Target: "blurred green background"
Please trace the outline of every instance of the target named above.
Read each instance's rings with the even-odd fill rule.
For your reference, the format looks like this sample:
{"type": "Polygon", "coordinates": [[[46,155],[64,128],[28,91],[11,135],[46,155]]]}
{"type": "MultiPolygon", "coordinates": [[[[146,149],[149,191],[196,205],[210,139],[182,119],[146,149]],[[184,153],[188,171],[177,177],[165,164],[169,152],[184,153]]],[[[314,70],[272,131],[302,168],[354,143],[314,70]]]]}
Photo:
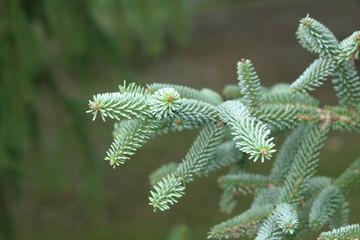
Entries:
{"type": "MultiPolygon", "coordinates": [[[[168,161],[179,161],[185,154],[198,132],[192,131],[168,135],[152,140],[125,165],[114,170],[102,160],[111,142],[112,121],[91,121],[91,116],[86,114],[88,100],[96,93],[116,91],[124,79],[141,83],[163,82],[181,84],[197,88],[208,87],[220,92],[225,84],[236,84],[236,62],[241,58],[248,58],[252,60],[263,84],[269,86],[279,82],[293,82],[315,57],[301,48],[295,37],[298,21],[308,13],[331,29],[340,40],[360,29],[360,0],[255,0],[251,1],[229,0],[0,0],[0,239],[35,239],[39,240],[76,239],[166,239],[171,229],[178,224],[187,224],[191,228],[193,239],[205,239],[209,227],[248,208],[251,196],[242,200],[231,216],[219,212],[218,203],[221,192],[215,182],[220,173],[192,182],[185,197],[169,211],[153,213],[147,199],[150,188],[147,175],[168,161]]],[[[322,152],[319,174],[337,177],[360,153],[360,138],[357,134],[331,133],[322,152]]],[[[360,209],[360,192],[358,188],[349,195],[351,222],[359,221],[360,209]]],[[[337,104],[331,84],[327,83],[313,94],[325,104],[337,104]]],[[[250,167],[251,171],[268,174],[272,161],[263,164],[253,163],[250,167]]]]}

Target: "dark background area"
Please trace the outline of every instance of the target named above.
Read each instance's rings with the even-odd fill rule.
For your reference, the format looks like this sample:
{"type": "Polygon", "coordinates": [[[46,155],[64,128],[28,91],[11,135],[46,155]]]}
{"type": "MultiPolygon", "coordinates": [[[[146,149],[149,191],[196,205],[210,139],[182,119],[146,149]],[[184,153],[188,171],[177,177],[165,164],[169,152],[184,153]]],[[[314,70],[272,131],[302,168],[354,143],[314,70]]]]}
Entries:
{"type": "MultiPolygon", "coordinates": [[[[34,1],[2,0],[0,11],[1,92],[0,131],[0,205],[1,239],[35,239],[39,240],[76,239],[165,239],[172,227],[180,223],[190,225],[194,239],[204,239],[210,227],[247,209],[251,201],[251,196],[242,199],[232,215],[220,213],[218,205],[221,190],[217,187],[216,178],[224,172],[213,174],[207,178],[198,179],[187,188],[186,196],[168,211],[154,213],[148,203],[150,186],[148,176],[153,170],[170,161],[180,161],[187,151],[198,131],[189,131],[162,136],[152,140],[124,165],[114,170],[103,159],[111,142],[112,120],[91,122],[92,116],[85,114],[88,102],[94,94],[115,91],[124,79],[142,84],[157,82],[181,84],[195,88],[210,88],[220,92],[226,84],[237,84],[236,62],[243,58],[251,59],[264,87],[280,82],[292,83],[315,58],[298,44],[295,34],[300,19],[308,14],[324,24],[341,40],[360,28],[360,0],[337,0],[230,1],[201,0],[195,1],[132,1],[101,0],[85,1],[58,1],[54,0],[34,1]]],[[[331,133],[321,154],[318,174],[336,177],[360,154],[359,135],[346,133],[331,133]]],[[[350,223],[358,222],[360,213],[360,193],[358,187],[347,196],[350,206],[350,223]]],[[[337,99],[329,81],[313,93],[323,104],[337,104],[337,99]]],[[[250,172],[269,173],[273,161],[263,163],[250,163],[250,172]]]]}

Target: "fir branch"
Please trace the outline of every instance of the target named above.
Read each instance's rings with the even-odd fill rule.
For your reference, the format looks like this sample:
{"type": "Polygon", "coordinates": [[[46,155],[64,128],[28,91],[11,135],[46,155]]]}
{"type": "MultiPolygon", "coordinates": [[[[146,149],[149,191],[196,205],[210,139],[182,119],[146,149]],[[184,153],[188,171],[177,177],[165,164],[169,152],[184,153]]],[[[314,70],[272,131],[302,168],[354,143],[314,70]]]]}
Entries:
{"type": "Polygon", "coordinates": [[[346,130],[350,128],[356,129],[356,131],[359,127],[359,123],[356,122],[359,121],[359,117],[350,112],[345,110],[340,107],[326,107],[326,109],[323,109],[319,108],[316,110],[316,114],[305,114],[297,116],[302,120],[305,121],[316,121],[320,122],[323,130],[328,129],[328,128],[333,126],[334,122],[335,123],[335,127],[339,128],[340,125],[341,127],[340,131],[341,130],[346,130]],[[344,115],[339,115],[342,114],[344,115]]]}
{"type": "Polygon", "coordinates": [[[354,67],[355,63],[354,64],[355,59],[359,59],[360,53],[360,31],[356,31],[348,37],[341,41],[339,45],[339,53],[337,57],[338,61],[339,64],[343,64],[347,66],[350,65],[350,67],[354,67]]]}
{"type": "Polygon", "coordinates": [[[218,114],[218,112],[217,107],[214,106],[208,103],[199,101],[198,100],[188,99],[182,99],[182,103],[175,116],[182,119],[190,121],[199,122],[200,124],[204,124],[210,121],[215,121],[218,114]]]}
{"type": "Polygon", "coordinates": [[[360,238],[360,224],[351,224],[353,225],[349,225],[335,229],[331,230],[333,231],[325,232],[321,233],[321,234],[318,238],[318,240],[355,240],[359,238],[360,238]]]}
{"type": "Polygon", "coordinates": [[[284,202],[288,203],[297,202],[306,191],[308,179],[314,175],[318,160],[319,151],[323,145],[326,138],[326,134],[328,131],[328,129],[324,130],[317,124],[310,127],[310,131],[306,134],[302,142],[298,148],[297,152],[291,167],[288,172],[280,198],[280,202],[284,202]]]}
{"type": "Polygon", "coordinates": [[[241,193],[245,195],[251,194],[255,189],[268,187],[270,184],[270,179],[267,177],[262,175],[256,174],[245,173],[242,173],[238,174],[231,174],[223,176],[218,179],[218,181],[220,188],[229,190],[233,192],[237,192],[241,193]]]}
{"type": "Polygon", "coordinates": [[[294,233],[297,228],[298,228],[299,224],[299,220],[298,215],[295,209],[292,205],[288,204],[281,204],[276,207],[276,208],[274,212],[274,218],[276,222],[277,227],[278,227],[285,233],[295,234],[294,233]]]}
{"type": "Polygon", "coordinates": [[[181,105],[182,101],[178,92],[172,88],[162,88],[153,93],[149,98],[148,102],[151,113],[158,119],[161,120],[161,119],[170,118],[174,116],[176,111],[178,111],[181,105]]]}
{"type": "Polygon", "coordinates": [[[303,108],[299,106],[289,105],[266,105],[260,107],[255,113],[259,120],[267,124],[272,131],[272,132],[283,131],[295,128],[299,124],[301,120],[301,116],[308,115],[312,116],[316,114],[316,108],[303,108]]]}
{"type": "Polygon", "coordinates": [[[185,157],[176,170],[176,174],[180,180],[185,182],[189,182],[193,180],[194,175],[199,175],[203,174],[204,169],[210,160],[213,156],[218,146],[221,142],[223,137],[224,131],[223,127],[213,123],[208,123],[200,133],[189,150],[185,157]]]}
{"type": "Polygon", "coordinates": [[[142,146],[154,133],[158,123],[157,121],[149,120],[131,119],[133,120],[129,120],[120,122],[118,126],[121,126],[121,131],[116,131],[116,136],[110,148],[107,152],[106,160],[115,168],[115,167],[125,163],[125,161],[129,159],[131,155],[134,155],[136,150],[142,146]]]}
{"type": "Polygon", "coordinates": [[[318,195],[313,204],[310,211],[309,218],[309,224],[312,229],[317,230],[323,227],[331,218],[339,207],[340,203],[344,198],[341,193],[336,187],[332,186],[328,186],[321,191],[318,195]]]}
{"type": "Polygon", "coordinates": [[[169,204],[173,204],[175,203],[174,199],[182,196],[185,187],[181,188],[183,192],[180,192],[179,187],[183,183],[192,181],[195,175],[200,175],[209,160],[222,140],[224,128],[214,123],[208,123],[199,134],[184,159],[178,166],[174,173],[170,177],[164,178],[154,186],[155,191],[151,191],[150,203],[155,209],[158,208],[163,211],[169,209],[169,204]],[[170,191],[170,193],[176,192],[177,195],[171,195],[170,201],[167,195],[170,191]],[[178,184],[173,183],[175,176],[178,184]],[[174,188],[173,190],[169,188],[174,188]]]}
{"type": "Polygon", "coordinates": [[[154,210],[159,209],[163,211],[168,209],[171,207],[168,205],[172,205],[178,202],[175,198],[179,198],[184,195],[184,192],[185,188],[182,184],[174,174],[169,174],[155,185],[154,188],[155,191],[151,191],[151,197],[149,197],[149,198],[150,203],[148,204],[153,206],[154,210]]]}
{"type": "Polygon", "coordinates": [[[89,101],[89,108],[91,109],[86,112],[93,114],[93,119],[94,121],[99,113],[104,122],[107,117],[118,120],[125,119],[130,119],[139,118],[143,119],[151,115],[147,107],[146,98],[142,94],[138,93],[130,93],[126,92],[124,93],[115,92],[111,93],[98,94],[93,97],[93,101],[89,101]]]}
{"type": "Polygon", "coordinates": [[[275,150],[273,149],[274,145],[272,142],[273,138],[269,138],[270,130],[261,122],[250,116],[248,111],[242,103],[235,101],[228,101],[221,105],[220,110],[220,117],[224,122],[229,124],[232,130],[233,138],[236,143],[237,147],[242,151],[250,155],[250,159],[254,159],[254,163],[259,157],[263,163],[265,159],[269,159],[275,150]]]}
{"type": "Polygon", "coordinates": [[[268,216],[261,225],[254,240],[280,240],[284,239],[284,234],[277,225],[276,219],[275,218],[273,213],[272,215],[268,216]]]}
{"type": "Polygon", "coordinates": [[[164,165],[152,172],[149,176],[149,180],[151,185],[153,185],[155,184],[168,175],[169,175],[175,171],[178,165],[178,163],[172,162],[169,163],[164,165]]]}
{"type": "Polygon", "coordinates": [[[262,104],[264,106],[273,106],[277,105],[290,106],[297,106],[306,109],[311,109],[319,106],[319,101],[311,96],[302,94],[298,94],[294,95],[289,92],[271,92],[263,95],[263,99],[262,104]]]}
{"type": "Polygon", "coordinates": [[[337,210],[330,220],[329,225],[330,229],[338,228],[344,226],[346,226],[348,223],[349,214],[350,210],[349,209],[349,205],[345,198],[342,198],[339,204],[339,206],[337,210]]]}
{"type": "Polygon", "coordinates": [[[246,59],[240,59],[242,60],[238,62],[237,67],[237,71],[240,89],[243,96],[243,101],[246,106],[251,107],[258,108],[261,104],[261,97],[260,82],[256,72],[250,60],[246,59]]]}
{"type": "Polygon", "coordinates": [[[306,194],[304,195],[306,199],[316,198],[319,192],[328,187],[332,184],[332,179],[328,177],[322,176],[315,176],[310,179],[308,184],[309,184],[308,190],[306,194]]]}
{"type": "Polygon", "coordinates": [[[360,157],[358,157],[339,177],[334,181],[334,185],[343,192],[345,193],[349,192],[350,189],[354,187],[358,184],[360,183],[360,157]]]}
{"type": "Polygon", "coordinates": [[[119,92],[122,93],[136,93],[144,95],[147,95],[148,93],[145,88],[133,82],[128,84],[127,83],[125,80],[123,83],[123,85],[119,85],[119,92]]]}
{"type": "Polygon", "coordinates": [[[360,115],[353,114],[355,113],[351,111],[348,108],[340,106],[326,106],[325,105],[324,110],[329,112],[331,116],[331,128],[334,130],[353,132],[356,131],[360,131],[360,115]]]}
{"type": "Polygon", "coordinates": [[[203,102],[215,105],[219,104],[217,99],[215,102],[213,96],[209,97],[209,96],[199,91],[189,87],[178,85],[172,84],[158,83],[154,83],[152,84],[147,85],[148,91],[152,93],[160,89],[165,88],[172,88],[176,90],[180,95],[182,98],[189,99],[197,100],[203,102]]]}
{"type": "Polygon", "coordinates": [[[276,185],[281,185],[283,184],[295,158],[298,148],[301,144],[309,131],[311,125],[303,123],[305,124],[301,124],[287,137],[275,159],[273,166],[271,170],[270,178],[272,182],[276,185]]]}
{"type": "Polygon", "coordinates": [[[322,81],[326,80],[326,78],[332,75],[334,71],[335,67],[335,62],[330,58],[325,59],[323,58],[319,58],[314,61],[304,72],[300,77],[291,84],[291,90],[293,93],[302,92],[306,92],[306,90],[311,91],[315,90],[315,87],[322,85],[322,81]]]}
{"type": "Polygon", "coordinates": [[[279,194],[282,189],[281,187],[276,187],[271,185],[267,188],[260,189],[257,191],[256,192],[253,203],[252,202],[251,208],[255,208],[271,203],[271,204],[275,204],[278,203],[279,194]]]}
{"type": "Polygon", "coordinates": [[[208,238],[213,238],[217,239],[226,238],[232,238],[230,237],[236,238],[242,236],[244,236],[247,230],[255,227],[256,223],[261,220],[268,216],[272,212],[273,208],[273,204],[269,204],[256,208],[252,208],[235,217],[228,220],[212,227],[210,232],[208,234],[208,238]]]}
{"type": "Polygon", "coordinates": [[[340,106],[347,106],[352,112],[354,109],[354,107],[360,103],[360,78],[357,71],[354,67],[347,66],[343,64],[339,64],[334,74],[334,79],[332,80],[336,94],[339,99],[340,106]]]}
{"type": "Polygon", "coordinates": [[[300,24],[296,33],[298,39],[301,45],[310,52],[319,54],[323,57],[328,57],[330,58],[336,55],[338,51],[338,42],[336,38],[330,30],[322,24],[316,20],[311,18],[308,15],[300,20],[300,24]]]}

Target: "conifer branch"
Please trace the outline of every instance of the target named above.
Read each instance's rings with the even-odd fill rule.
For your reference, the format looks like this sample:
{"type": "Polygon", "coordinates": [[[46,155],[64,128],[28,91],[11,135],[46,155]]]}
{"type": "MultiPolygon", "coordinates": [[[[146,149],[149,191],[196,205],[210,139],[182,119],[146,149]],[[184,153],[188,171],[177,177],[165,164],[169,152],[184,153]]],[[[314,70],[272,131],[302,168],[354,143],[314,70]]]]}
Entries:
{"type": "Polygon", "coordinates": [[[301,120],[301,116],[307,115],[312,116],[316,114],[316,108],[303,108],[299,106],[289,105],[280,105],[266,106],[266,105],[260,107],[256,113],[257,117],[263,122],[267,124],[272,131],[272,132],[283,131],[295,128],[299,124],[301,120]]]}
{"type": "Polygon", "coordinates": [[[359,238],[360,238],[360,224],[351,224],[353,225],[349,225],[335,229],[331,230],[333,231],[325,232],[321,233],[321,234],[318,238],[318,240],[355,240],[359,238]]]}
{"type": "Polygon", "coordinates": [[[175,116],[181,119],[195,122],[199,122],[200,124],[204,124],[210,121],[216,121],[216,116],[217,118],[218,112],[217,107],[214,106],[208,103],[199,101],[198,100],[188,99],[182,99],[182,103],[175,116]]]}
{"type": "Polygon", "coordinates": [[[318,160],[319,151],[323,145],[323,143],[326,138],[326,134],[329,130],[324,130],[317,124],[308,127],[310,128],[308,132],[304,133],[305,137],[302,142],[298,149],[291,167],[288,173],[284,184],[284,188],[280,196],[280,202],[291,203],[299,201],[306,190],[307,184],[308,179],[314,175],[318,160]]]}
{"type": "Polygon", "coordinates": [[[240,59],[242,60],[238,62],[237,67],[237,71],[240,89],[243,96],[243,101],[246,106],[251,107],[257,108],[261,103],[261,97],[260,82],[256,72],[250,60],[246,59],[240,59]]]}
{"type": "Polygon", "coordinates": [[[339,64],[343,64],[346,66],[354,67],[355,63],[353,62],[357,59],[358,61],[360,54],[360,31],[356,31],[348,37],[341,41],[339,45],[339,53],[337,58],[339,64]]]}
{"type": "Polygon", "coordinates": [[[185,187],[182,184],[174,174],[170,174],[158,182],[154,186],[154,191],[150,191],[151,195],[149,198],[150,203],[148,204],[153,206],[154,210],[159,209],[163,211],[168,209],[171,207],[168,205],[172,205],[178,202],[177,201],[176,199],[182,197],[184,194],[185,187]]]}
{"type": "Polygon", "coordinates": [[[319,110],[323,115],[324,116],[320,119],[325,119],[324,117],[328,115],[330,115],[331,127],[333,130],[348,131],[360,131],[360,116],[359,114],[355,114],[347,108],[346,107],[338,106],[332,107],[334,106],[325,106],[323,110],[319,110]]]}
{"type": "Polygon", "coordinates": [[[204,169],[208,163],[215,153],[217,147],[221,142],[223,138],[224,133],[224,129],[223,127],[213,123],[207,124],[198,136],[185,157],[176,170],[176,175],[179,177],[180,181],[188,182],[192,181],[195,175],[201,175],[204,169]]]}
{"type": "Polygon", "coordinates": [[[250,155],[250,159],[254,159],[254,163],[259,157],[263,163],[265,159],[269,159],[275,150],[273,149],[274,145],[272,142],[273,138],[269,138],[270,130],[261,122],[250,116],[248,110],[240,102],[234,101],[228,101],[221,105],[220,110],[220,117],[224,122],[229,124],[233,132],[232,133],[237,146],[240,150],[250,155]]]}
{"type": "Polygon", "coordinates": [[[151,115],[147,107],[146,100],[143,94],[137,93],[130,93],[126,92],[124,93],[116,92],[111,93],[98,94],[93,97],[93,101],[89,101],[89,108],[91,109],[86,112],[93,114],[93,119],[94,121],[99,113],[104,122],[106,117],[111,117],[109,118],[119,120],[124,119],[130,119],[139,118],[143,119],[151,115]]]}
{"type": "Polygon", "coordinates": [[[256,192],[254,200],[251,206],[251,208],[256,208],[270,203],[275,205],[278,201],[279,197],[279,193],[282,191],[282,187],[275,187],[275,186],[270,184],[267,188],[260,189],[257,191],[256,192]]]}
{"type": "Polygon", "coordinates": [[[323,57],[328,57],[330,58],[336,55],[338,51],[338,42],[336,38],[330,30],[322,24],[316,20],[307,16],[300,20],[300,24],[296,33],[298,39],[301,45],[310,52],[319,54],[323,57]]]}
{"type": "Polygon", "coordinates": [[[331,218],[339,207],[341,202],[344,198],[343,196],[337,188],[333,186],[328,186],[321,191],[318,195],[313,204],[310,211],[309,218],[309,224],[312,229],[317,230],[323,227],[331,218]]]}
{"type": "Polygon", "coordinates": [[[298,228],[299,224],[298,214],[293,206],[289,204],[281,204],[276,207],[276,208],[274,212],[274,218],[276,222],[277,227],[278,227],[285,233],[295,234],[294,233],[297,228],[298,228]]]}
{"type": "Polygon", "coordinates": [[[360,131],[360,80],[353,62],[360,57],[360,31],[356,32],[339,44],[336,38],[324,25],[308,16],[300,21],[297,36],[302,46],[312,52],[320,55],[293,84],[278,84],[270,88],[261,87],[259,80],[250,60],[242,59],[238,64],[238,86],[227,86],[224,92],[227,98],[236,99],[224,102],[220,95],[209,89],[198,90],[173,84],[150,84],[147,89],[132,83],[119,86],[119,92],[95,95],[90,104],[89,113],[93,114],[95,119],[98,114],[104,119],[108,117],[118,120],[114,126],[114,140],[106,158],[114,167],[125,162],[140,147],[151,137],[174,131],[203,127],[183,160],[179,163],[170,163],[159,168],[150,175],[150,181],[153,186],[149,200],[154,209],[167,210],[185,194],[185,184],[193,181],[196,176],[202,176],[230,165],[229,173],[219,178],[219,184],[223,191],[220,201],[221,211],[231,212],[237,204],[240,194],[254,194],[254,199],[249,210],[235,217],[213,227],[209,233],[208,238],[237,238],[245,236],[257,240],[291,240],[300,239],[308,230],[318,230],[327,224],[332,228],[342,227],[322,234],[317,240],[334,239],[352,240],[360,238],[359,224],[346,226],[349,213],[348,205],[343,195],[360,181],[360,157],[335,180],[324,176],[314,176],[319,159],[319,153],[329,130],[360,131]],[[283,144],[276,158],[269,176],[265,176],[246,172],[246,158],[263,161],[270,158],[275,151],[273,140],[282,131],[292,131],[283,144]],[[339,100],[339,106],[331,106],[319,107],[319,101],[305,93],[319,87],[328,76],[333,76],[334,87],[339,100]]]}
{"type": "Polygon", "coordinates": [[[155,191],[151,191],[150,203],[155,209],[158,208],[163,211],[169,209],[169,204],[175,204],[175,198],[181,197],[184,193],[183,191],[186,187],[178,188],[184,184],[184,183],[193,181],[194,175],[201,175],[207,163],[216,151],[216,148],[222,140],[224,128],[214,123],[208,123],[197,137],[183,161],[179,164],[174,172],[169,176],[164,178],[153,187],[155,191]],[[171,192],[170,197],[165,196],[171,192]],[[176,179],[177,184],[173,183],[176,179]]]}
{"type": "Polygon", "coordinates": [[[289,106],[300,107],[306,109],[311,109],[319,106],[319,101],[316,99],[308,95],[301,94],[297,94],[295,95],[290,93],[290,91],[288,92],[281,92],[267,93],[263,95],[263,98],[262,105],[267,106],[277,106],[275,105],[289,106]]]}
{"type": "Polygon", "coordinates": [[[332,75],[335,68],[335,63],[333,60],[329,58],[325,59],[323,58],[319,58],[314,61],[297,80],[291,84],[291,90],[293,93],[302,92],[306,92],[306,90],[311,91],[315,90],[315,87],[322,85],[322,81],[326,80],[326,78],[332,75]]]}
{"type": "Polygon", "coordinates": [[[337,97],[339,98],[339,103],[343,106],[347,106],[353,112],[355,107],[360,103],[360,79],[359,75],[357,71],[354,67],[347,66],[340,64],[335,72],[333,82],[337,97]]]}
{"type": "Polygon", "coordinates": [[[293,162],[296,155],[298,146],[300,146],[303,141],[305,137],[305,133],[309,132],[309,124],[300,124],[287,138],[283,144],[278,154],[275,159],[271,172],[270,177],[272,182],[276,185],[282,185],[286,178],[287,174],[291,167],[293,162]]]}
{"type": "Polygon", "coordinates": [[[219,178],[218,180],[219,186],[223,189],[229,190],[233,192],[237,192],[246,195],[250,194],[256,189],[269,187],[270,183],[270,179],[268,177],[261,175],[257,174],[241,173],[239,174],[233,174],[225,175],[219,178]]]}
{"type": "Polygon", "coordinates": [[[114,140],[110,148],[107,152],[105,160],[109,161],[110,165],[114,167],[118,166],[125,163],[125,161],[129,159],[131,155],[134,155],[136,150],[142,146],[154,133],[158,123],[157,121],[149,120],[132,119],[132,120],[123,121],[118,124],[117,128],[121,128],[121,131],[116,131],[116,135],[114,140]]]}
{"type": "Polygon", "coordinates": [[[335,213],[330,220],[329,225],[330,229],[332,229],[342,227],[347,225],[348,224],[349,212],[350,214],[349,206],[348,202],[344,199],[346,198],[342,198],[339,204],[339,207],[335,213]]]}
{"type": "Polygon", "coordinates": [[[275,240],[280,240],[284,239],[284,234],[277,225],[274,215],[273,213],[272,215],[268,216],[261,225],[254,240],[270,240],[268,239],[275,240]]]}
{"type": "Polygon", "coordinates": [[[136,93],[140,94],[145,95],[149,94],[143,86],[137,85],[137,84],[133,82],[131,83],[127,83],[125,79],[122,85],[119,85],[119,92],[122,93],[136,93]]]}
{"type": "Polygon", "coordinates": [[[148,92],[153,93],[158,90],[165,88],[172,88],[176,90],[180,95],[183,98],[196,100],[214,105],[220,104],[219,103],[219,98],[215,98],[215,100],[213,95],[209,96],[208,93],[204,92],[188,87],[174,84],[159,83],[155,83],[147,85],[147,90],[148,92]]]}
{"type": "Polygon", "coordinates": [[[149,98],[148,102],[150,110],[157,119],[162,120],[160,119],[170,118],[174,116],[176,111],[178,111],[182,103],[182,100],[178,92],[172,88],[164,88],[158,90],[152,94],[149,98]]]}
{"type": "Polygon", "coordinates": [[[214,226],[208,234],[208,238],[222,239],[223,238],[237,238],[245,235],[248,229],[253,229],[256,225],[258,221],[263,219],[269,215],[270,215],[273,209],[273,205],[269,204],[256,208],[252,208],[237,216],[233,218],[214,226]]]}

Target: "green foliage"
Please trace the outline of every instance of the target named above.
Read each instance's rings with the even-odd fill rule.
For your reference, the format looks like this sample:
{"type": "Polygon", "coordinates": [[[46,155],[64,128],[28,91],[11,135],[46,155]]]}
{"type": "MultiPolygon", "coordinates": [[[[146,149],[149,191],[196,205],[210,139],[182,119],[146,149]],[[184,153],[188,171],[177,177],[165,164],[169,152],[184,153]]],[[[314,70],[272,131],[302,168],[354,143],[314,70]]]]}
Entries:
{"type": "Polygon", "coordinates": [[[180,96],[178,92],[171,88],[164,88],[158,90],[150,97],[149,101],[149,105],[150,111],[155,112],[157,112],[155,116],[157,119],[161,119],[174,116],[176,111],[180,108],[181,104],[180,96]]]}
{"type": "Polygon", "coordinates": [[[339,190],[336,187],[332,186],[328,186],[321,191],[316,198],[311,208],[311,210],[309,216],[309,221],[310,227],[316,230],[322,228],[325,223],[328,222],[335,212],[339,207],[339,205],[343,197],[339,190]]]}
{"type": "Polygon", "coordinates": [[[302,46],[309,51],[320,55],[322,57],[331,57],[336,55],[338,51],[338,42],[336,38],[330,30],[322,24],[316,20],[309,17],[309,15],[304,18],[300,20],[300,24],[296,34],[299,41],[302,46]]]}
{"type": "Polygon", "coordinates": [[[238,72],[238,77],[241,94],[244,96],[243,101],[246,106],[253,107],[255,108],[261,104],[261,97],[260,82],[256,72],[250,60],[244,59],[242,59],[237,65],[238,72]]]}
{"type": "Polygon", "coordinates": [[[107,153],[107,157],[104,159],[109,161],[110,165],[114,167],[124,163],[128,159],[135,153],[136,149],[140,148],[146,141],[150,136],[154,134],[157,125],[157,121],[145,120],[134,119],[130,120],[126,120],[121,122],[117,125],[117,129],[121,129],[120,133],[117,133],[111,147],[107,153]]]}
{"type": "Polygon", "coordinates": [[[360,237],[360,225],[358,224],[353,224],[347,226],[336,229],[333,229],[332,231],[321,233],[320,237],[317,239],[322,240],[335,240],[339,239],[344,240],[354,240],[360,237]]]}
{"type": "Polygon", "coordinates": [[[260,157],[262,162],[264,162],[264,158],[269,159],[274,151],[276,150],[272,149],[275,144],[271,142],[274,138],[269,138],[270,130],[261,122],[252,117],[249,112],[244,105],[237,101],[228,101],[220,106],[220,112],[221,120],[228,124],[230,127],[234,136],[233,139],[236,143],[237,147],[242,151],[250,155],[250,159],[254,158],[254,162],[260,157]]]}
{"type": "Polygon", "coordinates": [[[274,213],[274,217],[277,225],[284,233],[288,233],[293,234],[298,227],[299,223],[299,221],[297,213],[293,206],[288,204],[281,204],[275,209],[274,213]]]}
{"type": "Polygon", "coordinates": [[[241,174],[231,174],[220,177],[218,181],[221,188],[230,190],[230,191],[238,193],[242,193],[245,195],[252,193],[255,189],[263,188],[267,187],[270,183],[270,181],[268,177],[257,174],[243,173],[239,173],[241,174]]]}
{"type": "MultiPolygon", "coordinates": [[[[338,228],[330,232],[322,232],[319,239],[357,239],[359,235],[359,225],[347,225],[349,211],[345,195],[359,180],[360,157],[335,180],[325,176],[316,176],[316,171],[320,158],[320,152],[325,143],[328,133],[333,130],[351,132],[360,130],[358,91],[359,78],[351,61],[358,59],[358,32],[339,44],[333,34],[322,24],[308,16],[301,20],[297,35],[300,42],[307,50],[320,55],[293,84],[278,84],[269,89],[261,87],[259,80],[250,60],[241,60],[238,64],[239,86],[227,86],[224,92],[229,100],[225,101],[216,93],[210,89],[197,90],[182,86],[166,84],[150,84],[146,91],[140,86],[122,87],[120,92],[94,96],[94,100],[90,102],[90,113],[121,120],[114,127],[115,142],[109,151],[120,159],[126,159],[149,138],[172,131],[203,127],[183,160],[179,163],[171,163],[162,167],[151,174],[150,179],[153,186],[149,200],[154,209],[167,210],[185,194],[185,187],[198,176],[206,176],[210,173],[226,167],[230,167],[226,175],[219,177],[218,182],[223,191],[220,201],[221,210],[228,213],[233,211],[241,194],[245,195],[254,194],[253,202],[248,210],[218,224],[211,228],[207,238],[223,239],[234,238],[247,238],[259,240],[289,240],[301,239],[309,231],[317,231],[325,227],[338,228]],[[321,107],[318,100],[308,95],[307,91],[319,86],[329,76],[335,77],[335,89],[340,100],[338,105],[321,107]],[[284,132],[287,136],[276,156],[269,176],[247,172],[245,165],[250,160],[270,160],[275,153],[275,139],[281,138],[284,132]],[[344,73],[350,73],[351,78],[345,77],[344,73]]],[[[124,160],[115,160],[122,164],[124,160]]]]}
{"type": "Polygon", "coordinates": [[[308,185],[307,181],[315,174],[316,168],[319,160],[318,158],[320,150],[326,137],[326,132],[318,125],[313,126],[309,124],[307,131],[302,132],[305,136],[302,142],[298,148],[294,157],[293,161],[285,179],[284,186],[280,195],[280,201],[285,202],[294,203],[299,201],[306,190],[308,185]]]}
{"type": "Polygon", "coordinates": [[[224,238],[232,238],[230,237],[237,238],[249,234],[250,231],[256,227],[255,225],[257,221],[261,220],[268,216],[273,211],[273,205],[264,205],[257,208],[252,208],[233,218],[212,227],[208,235],[208,238],[215,238],[219,239],[224,238]]]}
{"type": "Polygon", "coordinates": [[[325,80],[326,78],[332,74],[335,66],[334,62],[331,58],[327,59],[319,58],[314,61],[305,71],[291,86],[293,92],[303,92],[307,90],[314,90],[314,88],[319,86],[323,83],[321,81],[325,80]]]}
{"type": "Polygon", "coordinates": [[[146,99],[142,94],[136,93],[129,93],[127,92],[123,93],[117,92],[112,93],[99,94],[94,97],[93,101],[89,101],[89,108],[91,109],[86,112],[94,114],[94,119],[96,119],[97,115],[100,114],[102,119],[105,121],[105,117],[109,117],[117,120],[123,119],[142,118],[142,119],[149,115],[149,111],[146,107],[145,103],[146,99]]]}
{"type": "Polygon", "coordinates": [[[191,147],[188,153],[183,160],[177,167],[175,171],[171,175],[178,183],[168,184],[168,180],[165,178],[159,182],[154,187],[156,192],[151,192],[152,197],[150,197],[150,205],[154,205],[154,211],[157,208],[164,210],[169,208],[168,203],[172,204],[176,201],[173,199],[183,196],[185,187],[178,187],[183,185],[187,182],[192,182],[195,175],[201,175],[205,167],[216,151],[216,146],[221,142],[223,134],[223,128],[213,123],[209,123],[203,129],[191,147]]]}

